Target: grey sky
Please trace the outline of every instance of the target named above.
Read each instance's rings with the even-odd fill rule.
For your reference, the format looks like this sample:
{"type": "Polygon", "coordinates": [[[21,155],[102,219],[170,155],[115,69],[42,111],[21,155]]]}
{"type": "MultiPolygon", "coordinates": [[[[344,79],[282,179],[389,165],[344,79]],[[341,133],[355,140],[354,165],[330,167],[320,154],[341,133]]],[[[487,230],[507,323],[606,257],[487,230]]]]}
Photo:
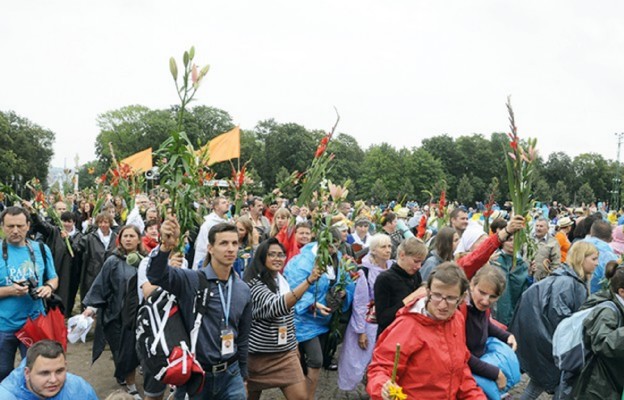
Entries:
{"type": "Polygon", "coordinates": [[[623,95],[624,51],[624,3],[616,1],[409,1],[193,1],[23,1],[5,2],[0,13],[0,110],[13,110],[56,133],[54,166],[71,165],[77,152],[82,163],[94,158],[97,114],[127,105],[141,104],[151,108],[164,108],[178,102],[168,68],[168,58],[173,55],[179,60],[183,50],[195,44],[197,64],[211,64],[211,70],[198,94],[198,103],[225,109],[243,129],[252,129],[259,120],[273,118],[280,122],[297,122],[311,129],[329,129],[334,121],[333,105],[339,109],[342,119],[338,130],[354,136],[363,148],[384,141],[399,147],[419,146],[423,138],[445,133],[455,136],[507,130],[506,95],[511,94],[521,137],[537,137],[541,154],[562,150],[573,156],[585,152],[596,152],[613,160],[617,154],[615,133],[624,131],[623,95]]]}

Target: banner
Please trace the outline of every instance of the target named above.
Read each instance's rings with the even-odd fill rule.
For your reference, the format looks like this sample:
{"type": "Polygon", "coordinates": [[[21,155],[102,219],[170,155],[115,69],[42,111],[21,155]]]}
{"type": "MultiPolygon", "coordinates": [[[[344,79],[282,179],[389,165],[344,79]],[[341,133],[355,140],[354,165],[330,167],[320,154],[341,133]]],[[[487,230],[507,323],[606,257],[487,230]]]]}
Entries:
{"type": "Polygon", "coordinates": [[[152,168],[152,147],[134,154],[120,161],[120,164],[128,164],[132,169],[134,173],[142,172],[146,172],[152,168]]]}

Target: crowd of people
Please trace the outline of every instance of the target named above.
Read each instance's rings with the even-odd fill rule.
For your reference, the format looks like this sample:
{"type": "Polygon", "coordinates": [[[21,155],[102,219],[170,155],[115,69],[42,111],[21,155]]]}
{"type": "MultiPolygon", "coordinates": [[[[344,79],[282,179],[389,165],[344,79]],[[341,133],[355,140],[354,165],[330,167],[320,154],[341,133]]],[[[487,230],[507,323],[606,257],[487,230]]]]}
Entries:
{"type": "Polygon", "coordinates": [[[279,388],[287,399],[316,399],[318,387],[324,385],[321,369],[334,370],[339,390],[352,391],[364,385],[371,399],[394,399],[401,390],[409,398],[436,399],[503,399],[525,372],[530,379],[521,399],[535,399],[544,391],[560,399],[621,399],[624,386],[624,270],[620,261],[624,250],[624,218],[600,205],[571,209],[555,203],[534,208],[531,217],[513,216],[509,202],[487,211],[452,203],[445,211],[412,202],[401,205],[310,204],[301,208],[282,198],[265,203],[261,197],[249,196],[237,214],[228,198],[220,195],[205,200],[209,210],[196,232],[184,232],[161,197],[138,193],[129,208],[121,197],[111,197],[97,211],[94,202],[74,194],[52,201],[60,225],[28,201],[4,207],[0,219],[3,233],[0,278],[0,394],[5,398],[97,398],[87,381],[66,371],[66,354],[58,342],[43,340],[28,348],[14,336],[28,320],[46,312],[45,300],[56,294],[61,298],[66,319],[74,315],[96,318],[92,357],[95,361],[109,344],[115,368],[111,375],[124,391],[111,394],[111,398],[163,399],[168,392],[175,399],[259,399],[265,389],[279,388]],[[204,374],[203,385],[182,384],[169,388],[140,350],[137,309],[149,299],[164,293],[174,295],[184,331],[189,335],[191,351],[204,374]],[[577,311],[612,301],[616,307],[596,308],[584,322],[585,345],[591,355],[581,372],[560,371],[553,356],[553,336],[559,323],[577,311]],[[330,211],[328,263],[321,266],[315,220],[330,211]],[[137,383],[137,373],[143,373],[142,386],[137,383]],[[23,361],[15,364],[18,351],[23,361]]]}

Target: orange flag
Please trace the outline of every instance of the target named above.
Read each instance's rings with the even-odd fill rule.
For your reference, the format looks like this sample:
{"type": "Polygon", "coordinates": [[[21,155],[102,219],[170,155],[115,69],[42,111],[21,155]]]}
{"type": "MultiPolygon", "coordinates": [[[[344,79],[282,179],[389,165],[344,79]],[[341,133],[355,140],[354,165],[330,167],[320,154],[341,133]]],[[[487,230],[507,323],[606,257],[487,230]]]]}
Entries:
{"type": "Polygon", "coordinates": [[[134,154],[120,161],[120,164],[128,164],[132,169],[134,173],[142,172],[146,172],[152,168],[152,147],[134,154]]]}
{"type": "Polygon", "coordinates": [[[240,128],[237,126],[231,130],[212,139],[208,144],[209,161],[208,166],[218,162],[225,161],[235,158],[240,158],[240,128]]]}

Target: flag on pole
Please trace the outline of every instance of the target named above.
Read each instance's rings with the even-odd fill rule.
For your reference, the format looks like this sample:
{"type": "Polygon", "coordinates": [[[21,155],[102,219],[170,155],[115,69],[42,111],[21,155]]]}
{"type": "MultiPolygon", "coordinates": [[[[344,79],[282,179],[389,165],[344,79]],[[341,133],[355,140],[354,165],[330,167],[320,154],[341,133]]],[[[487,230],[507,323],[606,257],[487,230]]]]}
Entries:
{"type": "Polygon", "coordinates": [[[207,144],[209,159],[208,165],[210,165],[235,158],[240,158],[240,128],[237,126],[231,130],[214,138],[207,144]]]}
{"type": "Polygon", "coordinates": [[[120,161],[120,164],[128,164],[132,169],[134,173],[145,172],[151,169],[153,165],[152,162],[152,147],[134,154],[120,161]]]}

